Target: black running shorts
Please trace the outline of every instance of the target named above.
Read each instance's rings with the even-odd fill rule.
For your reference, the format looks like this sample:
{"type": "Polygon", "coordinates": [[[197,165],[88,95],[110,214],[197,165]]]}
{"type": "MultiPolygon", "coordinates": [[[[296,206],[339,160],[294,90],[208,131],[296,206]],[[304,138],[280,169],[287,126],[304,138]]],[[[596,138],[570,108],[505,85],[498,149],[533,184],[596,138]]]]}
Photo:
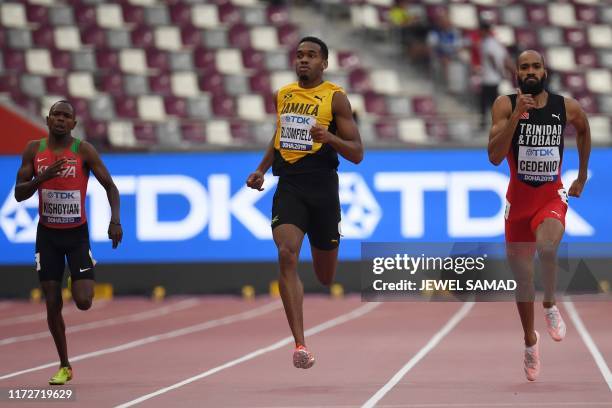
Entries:
{"type": "Polygon", "coordinates": [[[308,235],[311,246],[322,250],[331,250],[338,247],[340,239],[340,210],[338,176],[336,171],[322,171],[320,172],[281,176],[273,199],[272,216],[272,229],[283,224],[291,224],[296,226],[308,235]]]}
{"type": "Polygon", "coordinates": [[[47,281],[51,280],[61,282],[63,278],[66,258],[71,274],[72,280],[87,279],[94,279],[94,269],[95,261],[92,256],[90,248],[88,228],[86,223],[78,227],[65,229],[49,228],[39,223],[37,228],[36,247],[36,269],[38,273],[40,281],[47,281]]]}

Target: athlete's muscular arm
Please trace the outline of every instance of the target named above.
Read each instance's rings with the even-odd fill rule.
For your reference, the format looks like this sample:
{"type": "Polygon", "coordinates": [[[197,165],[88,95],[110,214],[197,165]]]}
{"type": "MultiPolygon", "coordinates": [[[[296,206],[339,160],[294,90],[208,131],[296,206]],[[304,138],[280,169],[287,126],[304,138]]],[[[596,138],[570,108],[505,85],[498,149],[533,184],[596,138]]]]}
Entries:
{"type": "Polygon", "coordinates": [[[116,248],[121,241],[123,233],[120,222],[120,199],[118,190],[108,170],[102,161],[98,153],[90,143],[83,141],[80,146],[80,153],[85,164],[89,167],[96,178],[106,191],[111,210],[111,218],[108,231],[108,235],[113,244],[113,248],[116,248]]]}
{"type": "Polygon", "coordinates": [[[494,103],[492,109],[492,126],[490,131],[488,147],[488,154],[490,162],[497,166],[504,160],[510,149],[514,132],[522,114],[528,110],[536,106],[534,99],[530,94],[522,94],[520,90],[517,90],[517,99],[514,111],[512,111],[511,102],[507,96],[499,96],[494,103]]]}
{"type": "Polygon", "coordinates": [[[15,198],[18,202],[23,201],[29,198],[34,194],[41,183],[45,181],[60,175],[62,168],[66,161],[65,159],[60,159],[48,167],[40,174],[36,177],[34,177],[34,166],[33,161],[40,142],[38,140],[29,142],[22,156],[22,163],[18,171],[17,176],[15,190],[15,198]]]}
{"type": "MultiPolygon", "coordinates": [[[[264,175],[272,165],[274,160],[274,145],[276,132],[276,128],[272,138],[265,151],[264,156],[261,161],[256,170],[247,177],[246,184],[248,187],[262,191],[265,189],[262,186],[264,182],[264,175]]],[[[278,92],[275,92],[274,97],[274,101],[277,101],[278,92]]]]}
{"type": "Polygon", "coordinates": [[[332,110],[336,122],[337,130],[337,136],[329,132],[321,126],[313,126],[310,132],[314,141],[321,143],[328,143],[341,155],[348,160],[356,164],[362,161],[364,153],[360,135],[358,128],[353,118],[350,102],[345,94],[341,92],[335,92],[333,96],[332,105],[332,110]]]}
{"type": "Polygon", "coordinates": [[[565,98],[566,115],[567,121],[573,125],[577,132],[577,146],[579,154],[579,173],[577,178],[571,185],[568,192],[568,196],[580,197],[585,184],[587,180],[588,164],[591,148],[591,138],[590,129],[587,117],[577,101],[571,98],[565,98]]]}

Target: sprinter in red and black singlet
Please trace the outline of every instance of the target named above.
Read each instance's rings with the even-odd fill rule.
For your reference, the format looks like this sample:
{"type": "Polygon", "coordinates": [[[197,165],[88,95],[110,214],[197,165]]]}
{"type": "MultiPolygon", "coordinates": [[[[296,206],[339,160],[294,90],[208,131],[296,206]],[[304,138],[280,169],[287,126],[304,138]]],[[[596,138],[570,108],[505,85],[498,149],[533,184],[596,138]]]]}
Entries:
{"type": "Polygon", "coordinates": [[[61,285],[67,259],[72,281],[72,296],[79,310],[87,310],[92,306],[95,262],[90,249],[85,202],[89,172],[92,171],[102,186],[106,189],[111,209],[111,218],[108,233],[115,249],[123,237],[119,215],[119,193],[110,175],[93,146],[71,136],[71,132],[76,124],[74,109],[68,101],[58,101],[51,107],[47,121],[49,134],[47,138],[30,142],[26,148],[17,177],[14,197],[19,201],[26,200],[38,191],[39,199],[39,222],[37,231],[35,263],[46,302],[48,324],[60,358],[60,369],[48,382],[53,385],[63,385],[72,378],[72,371],[68,358],[64,323],[62,313],[61,285]]]}
{"type": "Polygon", "coordinates": [[[541,263],[544,289],[544,315],[549,335],[556,341],[562,341],[566,332],[566,326],[555,303],[557,249],[565,230],[565,217],[568,206],[568,196],[579,197],[587,180],[588,163],[590,152],[590,132],[587,117],[576,100],[547,92],[544,88],[547,75],[543,57],[536,51],[529,50],[520,54],[517,63],[517,78],[519,85],[517,94],[497,97],[492,110],[492,125],[488,146],[489,160],[498,166],[505,158],[509,164],[511,177],[506,197],[505,228],[508,261],[517,279],[517,306],[523,327],[525,344],[524,369],[527,379],[534,382],[540,372],[539,335],[534,328],[534,257],[536,250],[541,263]],[[579,173],[566,194],[561,179],[561,167],[563,158],[564,142],[563,134],[567,123],[576,127],[579,158],[579,173]]]}
{"type": "Polygon", "coordinates": [[[338,154],[355,163],[359,163],[363,156],[363,149],[358,129],[354,121],[348,99],[342,88],[321,78],[327,65],[328,51],[326,44],[316,37],[305,37],[300,41],[296,52],[295,69],[299,80],[281,88],[276,94],[277,120],[276,131],[258,168],[248,176],[247,186],[262,191],[264,175],[271,166],[279,179],[273,202],[271,226],[274,240],[277,247],[280,271],[279,286],[288,321],[296,344],[293,356],[293,363],[296,368],[311,368],[315,361],[311,352],[306,348],[303,325],[303,287],[297,272],[298,259],[303,239],[307,234],[310,243],[315,274],[321,283],[329,287],[335,275],[340,237],[340,207],[337,170],[338,164],[338,154]]]}

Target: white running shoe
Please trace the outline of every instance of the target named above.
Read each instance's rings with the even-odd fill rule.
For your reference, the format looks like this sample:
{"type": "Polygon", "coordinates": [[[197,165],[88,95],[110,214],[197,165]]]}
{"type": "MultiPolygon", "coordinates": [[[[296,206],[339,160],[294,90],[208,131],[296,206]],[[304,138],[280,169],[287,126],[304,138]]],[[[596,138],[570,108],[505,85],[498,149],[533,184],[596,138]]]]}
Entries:
{"type": "Polygon", "coordinates": [[[566,334],[566,325],[556,305],[554,305],[550,308],[545,308],[545,318],[548,332],[552,339],[558,342],[559,341],[563,340],[566,334]]]}
{"type": "Polygon", "coordinates": [[[538,376],[540,372],[539,340],[539,333],[535,330],[536,338],[536,343],[532,346],[525,348],[524,357],[524,369],[526,376],[529,381],[535,381],[538,376]]]}

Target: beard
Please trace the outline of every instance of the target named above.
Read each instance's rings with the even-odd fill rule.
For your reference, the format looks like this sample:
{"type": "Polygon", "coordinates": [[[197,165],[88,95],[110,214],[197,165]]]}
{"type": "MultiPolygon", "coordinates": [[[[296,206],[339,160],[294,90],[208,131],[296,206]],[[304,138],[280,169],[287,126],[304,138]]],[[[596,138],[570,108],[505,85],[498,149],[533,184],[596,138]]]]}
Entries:
{"type": "MultiPolygon", "coordinates": [[[[535,82],[529,81],[523,81],[518,77],[518,84],[520,89],[523,94],[530,94],[534,96],[538,95],[544,90],[547,77],[545,74],[539,81],[535,82]]],[[[537,81],[537,78],[533,77],[528,78],[535,78],[537,81]]]]}

